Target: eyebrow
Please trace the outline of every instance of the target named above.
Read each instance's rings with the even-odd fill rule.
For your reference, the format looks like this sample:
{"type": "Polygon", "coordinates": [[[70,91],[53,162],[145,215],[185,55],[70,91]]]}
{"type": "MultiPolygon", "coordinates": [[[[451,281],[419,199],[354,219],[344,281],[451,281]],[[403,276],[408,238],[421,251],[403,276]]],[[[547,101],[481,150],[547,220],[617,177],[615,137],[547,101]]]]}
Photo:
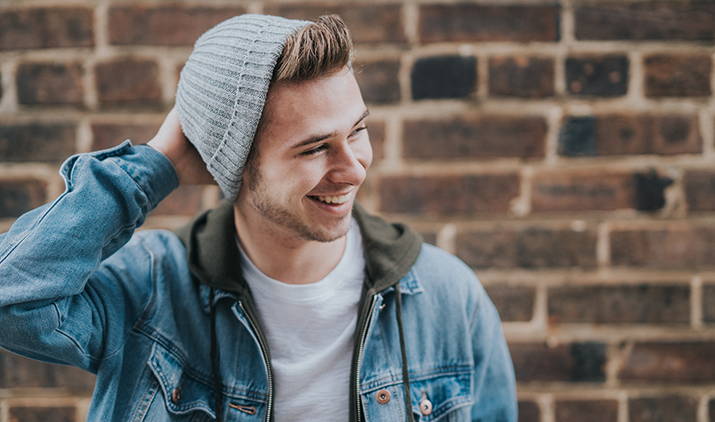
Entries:
{"type": "MultiPolygon", "coordinates": [[[[307,138],[295,144],[292,148],[297,148],[308,145],[314,143],[322,141],[336,135],[336,132],[331,132],[331,133],[320,135],[314,135],[307,138]]],[[[365,109],[364,111],[354,124],[351,126],[354,127],[355,126],[368,116],[370,113],[368,109],[365,109]]]]}

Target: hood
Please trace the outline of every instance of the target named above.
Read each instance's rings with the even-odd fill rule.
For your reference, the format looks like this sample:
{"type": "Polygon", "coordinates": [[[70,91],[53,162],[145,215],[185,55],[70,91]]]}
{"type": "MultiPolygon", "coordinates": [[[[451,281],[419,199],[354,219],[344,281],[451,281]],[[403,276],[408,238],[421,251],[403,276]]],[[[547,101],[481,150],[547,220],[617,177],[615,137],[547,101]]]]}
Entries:
{"type": "MultiPolygon", "coordinates": [[[[242,296],[246,296],[249,288],[243,277],[238,257],[239,253],[234,237],[235,231],[233,205],[230,201],[223,201],[219,206],[200,215],[187,225],[176,231],[185,246],[191,271],[198,281],[215,288],[235,292],[242,296]]],[[[353,215],[357,222],[361,231],[366,262],[368,293],[373,294],[396,284],[409,270],[415,262],[420,251],[422,241],[421,236],[403,224],[387,222],[377,216],[371,215],[356,203],[353,209],[353,215]]]]}

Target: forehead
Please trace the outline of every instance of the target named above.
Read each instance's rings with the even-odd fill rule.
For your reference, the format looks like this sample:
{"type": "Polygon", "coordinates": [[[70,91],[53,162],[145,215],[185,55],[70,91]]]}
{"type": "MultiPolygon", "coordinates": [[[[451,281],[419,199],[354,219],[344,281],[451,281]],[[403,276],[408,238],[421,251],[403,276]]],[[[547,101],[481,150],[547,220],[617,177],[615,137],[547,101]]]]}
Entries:
{"type": "Polygon", "coordinates": [[[298,140],[307,136],[349,130],[366,108],[352,70],[346,68],[315,80],[299,82],[278,82],[271,85],[263,114],[264,121],[260,136],[261,144],[284,143],[298,140]]]}

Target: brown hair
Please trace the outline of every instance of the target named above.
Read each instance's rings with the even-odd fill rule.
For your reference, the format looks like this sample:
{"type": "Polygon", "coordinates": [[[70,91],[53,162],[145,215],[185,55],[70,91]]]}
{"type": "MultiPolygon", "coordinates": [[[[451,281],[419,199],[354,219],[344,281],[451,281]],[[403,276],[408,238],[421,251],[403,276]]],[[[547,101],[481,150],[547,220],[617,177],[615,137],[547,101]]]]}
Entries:
{"type": "Polygon", "coordinates": [[[286,41],[283,51],[276,64],[273,76],[273,82],[280,81],[286,81],[297,82],[315,79],[347,66],[351,66],[353,51],[353,45],[350,34],[346,25],[337,14],[321,16],[314,22],[303,27],[289,36],[286,41]]]}

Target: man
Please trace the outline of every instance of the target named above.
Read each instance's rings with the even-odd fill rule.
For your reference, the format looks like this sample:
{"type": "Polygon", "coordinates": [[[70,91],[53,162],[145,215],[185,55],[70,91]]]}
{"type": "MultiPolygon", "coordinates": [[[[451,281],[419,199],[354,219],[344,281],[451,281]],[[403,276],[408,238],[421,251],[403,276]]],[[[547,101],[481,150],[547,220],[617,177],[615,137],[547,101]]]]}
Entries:
{"type": "Polygon", "coordinates": [[[181,74],[176,105],[148,146],[126,142],[112,149],[70,157],[60,169],[68,189],[53,202],[23,215],[0,240],[0,345],[24,356],[81,367],[98,375],[89,419],[100,421],[218,420],[223,421],[366,421],[443,420],[516,421],[514,375],[496,311],[470,269],[452,255],[425,244],[409,228],[370,216],[354,200],[373,158],[365,122],[368,113],[351,69],[352,43],[341,19],[328,15],[313,23],[259,15],[242,15],[219,24],[201,37],[181,74]],[[214,179],[228,201],[201,216],[177,234],[159,230],[134,233],[157,203],[178,185],[214,179]]]}

